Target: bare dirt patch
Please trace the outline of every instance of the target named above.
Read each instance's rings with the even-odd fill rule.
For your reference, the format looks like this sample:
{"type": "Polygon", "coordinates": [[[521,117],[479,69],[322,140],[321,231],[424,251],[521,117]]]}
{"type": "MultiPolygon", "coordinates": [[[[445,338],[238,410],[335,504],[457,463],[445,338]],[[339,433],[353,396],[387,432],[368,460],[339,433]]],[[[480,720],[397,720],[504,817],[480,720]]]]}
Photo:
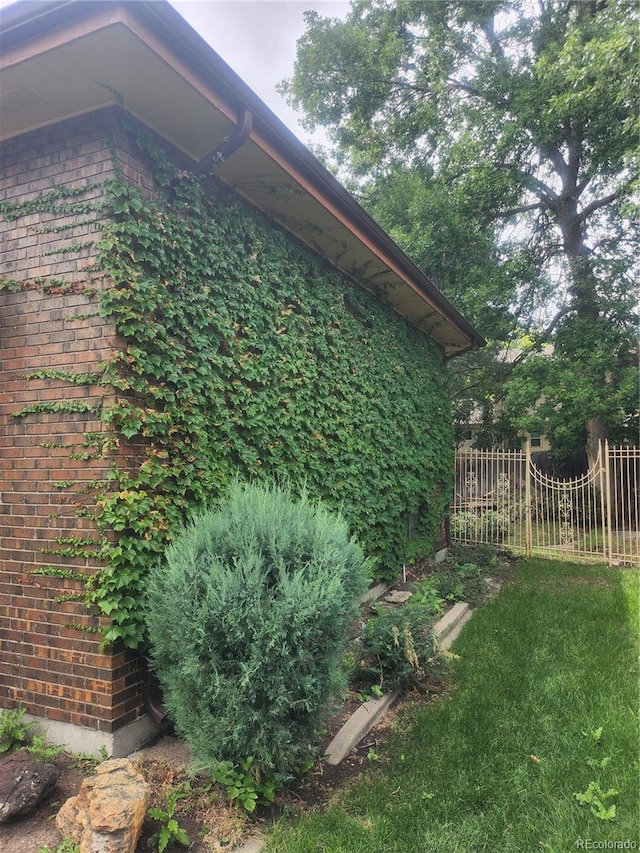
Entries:
{"type": "Polygon", "coordinates": [[[83,780],[91,768],[67,753],[60,753],[53,762],[60,772],[57,783],[48,797],[29,815],[13,823],[0,825],[0,850],[4,853],[38,853],[41,848],[50,847],[53,851],[60,842],[60,835],[54,823],[55,816],[62,805],[67,799],[77,793],[83,780]]]}
{"type": "MultiPolygon", "coordinates": [[[[191,839],[190,853],[227,853],[247,838],[265,831],[283,812],[293,813],[324,807],[341,787],[358,775],[371,763],[370,755],[380,753],[389,728],[397,713],[396,705],[345,760],[335,767],[319,760],[304,779],[279,792],[274,806],[260,807],[253,816],[228,803],[224,794],[206,778],[190,776],[186,769],[160,759],[149,760],[141,759],[140,767],[151,788],[151,806],[165,810],[170,792],[189,785],[189,793],[176,803],[175,817],[191,839]]],[[[68,798],[77,794],[83,781],[93,769],[93,764],[81,761],[67,753],[62,753],[53,760],[60,774],[54,790],[31,814],[14,823],[0,826],[0,850],[4,853],[38,853],[43,849],[54,852],[61,842],[61,837],[55,825],[55,815],[68,798]]],[[[352,699],[330,719],[325,737],[327,744],[351,712],[352,699]]],[[[161,825],[147,816],[137,848],[137,853],[149,852],[148,842],[161,825]]],[[[187,849],[177,844],[167,846],[167,853],[176,853],[187,849]]]]}

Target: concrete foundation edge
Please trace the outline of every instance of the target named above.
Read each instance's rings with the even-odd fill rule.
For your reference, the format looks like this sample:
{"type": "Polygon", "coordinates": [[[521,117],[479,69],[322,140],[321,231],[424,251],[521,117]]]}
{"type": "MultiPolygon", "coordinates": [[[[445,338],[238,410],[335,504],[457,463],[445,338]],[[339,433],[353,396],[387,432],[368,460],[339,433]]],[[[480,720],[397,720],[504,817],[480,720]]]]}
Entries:
{"type": "Polygon", "coordinates": [[[113,733],[104,732],[71,724],[25,714],[24,720],[35,724],[38,733],[44,735],[49,743],[63,745],[70,753],[94,754],[99,755],[103,750],[111,757],[119,758],[127,756],[154,738],[160,731],[159,726],[147,715],[143,716],[113,733]]]}

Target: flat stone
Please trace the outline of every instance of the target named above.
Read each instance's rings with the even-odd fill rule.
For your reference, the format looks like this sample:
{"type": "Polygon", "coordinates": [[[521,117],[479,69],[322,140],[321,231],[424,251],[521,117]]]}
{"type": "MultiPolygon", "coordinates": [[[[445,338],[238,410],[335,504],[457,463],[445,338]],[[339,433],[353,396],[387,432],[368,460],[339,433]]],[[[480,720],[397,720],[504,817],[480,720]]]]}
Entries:
{"type": "Polygon", "coordinates": [[[37,760],[26,750],[20,750],[0,756],[0,824],[12,822],[31,813],[42,800],[48,795],[55,785],[59,774],[55,766],[37,760]]]}
{"type": "Polygon", "coordinates": [[[395,700],[398,694],[394,692],[375,699],[369,700],[361,705],[339,731],[328,746],[326,752],[328,764],[333,765],[339,764],[345,757],[380,719],[395,700]]]}
{"type": "Polygon", "coordinates": [[[393,590],[384,597],[384,601],[393,604],[400,604],[405,603],[413,596],[413,592],[409,590],[393,590]]]}

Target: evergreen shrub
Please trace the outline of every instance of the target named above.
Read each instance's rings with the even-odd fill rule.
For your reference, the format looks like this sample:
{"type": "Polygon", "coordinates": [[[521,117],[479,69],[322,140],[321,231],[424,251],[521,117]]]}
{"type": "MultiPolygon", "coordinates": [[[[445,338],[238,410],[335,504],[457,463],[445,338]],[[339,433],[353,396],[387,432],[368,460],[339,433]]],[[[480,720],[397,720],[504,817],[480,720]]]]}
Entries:
{"type": "Polygon", "coordinates": [[[345,645],[347,628],[356,613],[356,598],[366,590],[370,566],[341,516],[284,487],[235,482],[222,505],[199,514],[167,550],[166,559],[150,583],[148,624],[151,643],[151,660],[163,690],[165,705],[179,733],[186,739],[199,766],[214,772],[220,761],[236,762],[253,756],[255,776],[283,781],[312,757],[310,749],[321,728],[327,706],[342,681],[340,661],[345,645]]]}

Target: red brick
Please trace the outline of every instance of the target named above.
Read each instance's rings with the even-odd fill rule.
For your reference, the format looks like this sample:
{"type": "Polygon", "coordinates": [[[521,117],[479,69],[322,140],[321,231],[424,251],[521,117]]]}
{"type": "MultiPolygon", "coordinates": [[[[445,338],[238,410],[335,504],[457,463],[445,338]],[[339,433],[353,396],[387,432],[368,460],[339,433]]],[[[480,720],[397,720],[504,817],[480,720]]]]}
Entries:
{"type": "MultiPolygon", "coordinates": [[[[0,508],[0,672],[11,672],[10,679],[0,678],[0,707],[21,703],[36,715],[110,732],[138,717],[141,712],[141,663],[134,654],[117,649],[107,654],[100,651],[98,634],[69,627],[72,622],[94,628],[105,624],[76,602],[55,603],[54,597],[83,588],[81,582],[31,574],[38,566],[57,565],[81,570],[96,565],[95,559],[43,553],[43,549],[56,550],[56,536],[97,535],[91,519],[76,516],[74,504],[91,506],[91,496],[81,491],[108,468],[104,460],[81,461],[69,459],[70,450],[81,450],[85,431],[102,431],[102,423],[87,414],[44,413],[15,418],[20,409],[37,402],[101,399],[105,392],[50,379],[30,380],[24,378],[42,368],[88,372],[123,344],[105,317],[74,319],[74,315],[96,313],[97,302],[80,293],[44,295],[36,288],[0,296],[0,442],[2,465],[0,508]],[[69,488],[55,488],[55,482],[73,481],[69,488]],[[66,446],[42,446],[58,442],[66,446]]],[[[152,180],[127,148],[127,135],[111,127],[113,112],[70,120],[55,127],[40,130],[2,145],[3,169],[0,175],[0,198],[19,202],[50,190],[54,184],[87,188],[79,200],[100,200],[103,190],[89,185],[109,178],[113,172],[110,137],[123,149],[116,156],[127,168],[132,180],[152,192],[152,180]]],[[[0,220],[0,276],[28,282],[36,277],[60,276],[73,283],[92,281],[95,287],[105,286],[101,272],[92,268],[100,232],[99,213],[59,214],[52,212],[32,212],[11,222],[0,220]]]]}

